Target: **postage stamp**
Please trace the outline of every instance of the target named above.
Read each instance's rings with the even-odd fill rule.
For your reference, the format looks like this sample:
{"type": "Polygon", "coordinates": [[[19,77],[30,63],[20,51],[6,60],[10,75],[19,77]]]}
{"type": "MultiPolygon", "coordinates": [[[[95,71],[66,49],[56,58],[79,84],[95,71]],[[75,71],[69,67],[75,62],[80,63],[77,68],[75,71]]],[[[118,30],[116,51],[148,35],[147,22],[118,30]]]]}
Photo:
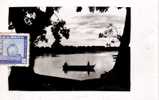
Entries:
{"type": "Polygon", "coordinates": [[[8,34],[4,33],[5,34],[0,34],[0,64],[14,65],[18,66],[16,65],[23,66],[28,66],[29,64],[29,34],[19,34],[21,33],[17,34],[9,33],[8,34]]]}

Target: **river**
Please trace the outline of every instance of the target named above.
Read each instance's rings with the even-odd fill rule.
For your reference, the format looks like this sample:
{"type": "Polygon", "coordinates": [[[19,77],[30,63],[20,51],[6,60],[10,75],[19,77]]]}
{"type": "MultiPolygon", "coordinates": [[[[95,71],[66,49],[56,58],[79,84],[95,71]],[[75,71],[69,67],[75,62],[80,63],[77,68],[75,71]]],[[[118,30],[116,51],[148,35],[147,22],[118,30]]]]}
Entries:
{"type": "Polygon", "coordinates": [[[116,60],[115,59],[113,56],[118,54],[117,50],[116,52],[112,51],[114,52],[109,52],[93,53],[75,54],[60,54],[55,57],[54,57],[50,55],[44,56],[40,56],[35,59],[34,72],[41,75],[53,76],[58,77],[72,79],[79,80],[83,80],[90,79],[99,78],[101,74],[105,72],[109,72],[114,66],[116,60]],[[89,60],[90,65],[94,65],[95,64],[94,70],[96,71],[94,72],[90,72],[89,76],[87,71],[69,71],[66,73],[64,73],[63,68],[64,63],[67,62],[68,65],[87,65],[87,64],[89,60]]]}

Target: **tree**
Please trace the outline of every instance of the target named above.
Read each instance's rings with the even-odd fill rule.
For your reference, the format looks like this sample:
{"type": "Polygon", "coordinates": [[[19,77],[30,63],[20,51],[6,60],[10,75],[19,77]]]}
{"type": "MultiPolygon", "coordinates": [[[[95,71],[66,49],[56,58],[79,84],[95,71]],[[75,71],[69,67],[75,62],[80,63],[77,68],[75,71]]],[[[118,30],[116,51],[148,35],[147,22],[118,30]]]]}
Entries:
{"type": "Polygon", "coordinates": [[[104,35],[101,33],[99,33],[99,38],[102,38],[104,35]]]}
{"type": "Polygon", "coordinates": [[[51,28],[52,33],[55,39],[55,41],[52,45],[52,47],[56,47],[61,46],[60,41],[61,43],[61,37],[62,39],[61,34],[64,38],[68,39],[69,37],[69,35],[70,29],[66,28],[65,26],[66,22],[63,20],[59,20],[58,22],[54,22],[51,28]]]}
{"type": "Polygon", "coordinates": [[[33,69],[34,65],[35,58],[36,56],[34,52],[36,52],[34,48],[38,42],[39,41],[43,41],[47,42],[48,40],[46,37],[46,32],[45,27],[51,26],[52,24],[52,28],[53,36],[54,36],[56,40],[55,39],[54,45],[59,46],[60,44],[60,39],[63,38],[59,35],[63,35],[67,40],[69,37],[69,29],[63,26],[67,23],[65,21],[61,21],[55,22],[52,23],[50,19],[51,19],[52,15],[55,14],[55,10],[57,13],[58,11],[60,8],[61,7],[46,7],[46,10],[44,11],[40,10],[40,8],[36,7],[10,7],[9,10],[9,24],[8,28],[11,29],[15,29],[16,33],[29,33],[30,35],[30,55],[29,64],[29,68],[33,69]]]}
{"type": "Polygon", "coordinates": [[[123,35],[120,39],[121,42],[118,55],[116,59],[116,62],[113,69],[112,70],[101,75],[101,78],[105,78],[108,81],[112,83],[114,83],[119,87],[121,88],[119,89],[130,91],[130,49],[129,45],[130,41],[131,23],[131,8],[127,7],[126,10],[127,14],[126,12],[126,18],[124,30],[123,35]]]}
{"type": "Polygon", "coordinates": [[[45,36],[46,34],[46,30],[45,32],[44,28],[49,26],[52,25],[51,20],[50,21],[52,14],[53,16],[54,12],[59,10],[61,8],[59,7],[46,7],[46,11],[45,12],[40,10],[40,8],[36,7],[10,7],[9,10],[9,27],[7,28],[12,29],[16,29],[14,30],[18,33],[29,33],[30,35],[30,42],[31,48],[35,46],[35,44],[39,41],[43,41],[47,42],[48,41],[45,36]]]}
{"type": "Polygon", "coordinates": [[[94,13],[96,11],[102,12],[100,13],[107,12],[109,8],[110,7],[100,7],[90,6],[89,9],[90,12],[94,13]]]}

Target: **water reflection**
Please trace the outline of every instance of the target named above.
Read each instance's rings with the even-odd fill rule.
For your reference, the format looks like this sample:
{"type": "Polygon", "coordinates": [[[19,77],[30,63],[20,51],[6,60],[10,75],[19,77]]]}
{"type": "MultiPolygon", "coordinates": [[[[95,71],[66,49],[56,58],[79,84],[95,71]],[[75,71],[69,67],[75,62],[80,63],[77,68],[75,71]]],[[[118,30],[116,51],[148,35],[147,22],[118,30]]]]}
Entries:
{"type": "Polygon", "coordinates": [[[53,57],[50,55],[44,56],[40,56],[35,59],[35,64],[34,69],[35,73],[43,75],[53,76],[58,77],[74,79],[81,80],[97,78],[99,78],[102,73],[110,71],[113,67],[115,63],[115,59],[114,55],[116,55],[118,54],[117,50],[116,52],[110,52],[94,53],[76,54],[72,54],[66,55],[62,54],[55,56],[57,57],[53,57]],[[87,64],[89,60],[90,65],[94,65],[96,66],[94,68],[95,72],[91,72],[90,71],[89,76],[87,71],[70,71],[66,73],[64,73],[63,68],[64,63],[67,62],[67,64],[71,65],[75,65],[82,66],[87,64]]]}

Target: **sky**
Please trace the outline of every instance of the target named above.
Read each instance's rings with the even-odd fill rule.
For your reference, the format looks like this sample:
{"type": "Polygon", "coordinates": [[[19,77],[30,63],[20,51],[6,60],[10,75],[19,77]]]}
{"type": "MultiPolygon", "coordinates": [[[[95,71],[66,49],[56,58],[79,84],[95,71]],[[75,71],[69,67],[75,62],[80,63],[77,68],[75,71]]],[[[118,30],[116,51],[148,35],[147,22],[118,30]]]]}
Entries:
{"type": "MultiPolygon", "coordinates": [[[[100,32],[104,32],[104,31],[108,25],[108,24],[112,23],[116,28],[117,26],[117,31],[118,31],[120,35],[122,35],[125,21],[126,9],[124,8],[118,10],[116,7],[109,8],[107,12],[103,12],[103,13],[96,11],[93,13],[89,12],[89,8],[87,7],[81,7],[83,8],[81,12],[76,12],[76,7],[62,7],[58,12],[54,12],[56,13],[51,17],[51,21],[53,22],[57,21],[58,18],[66,21],[66,27],[70,29],[70,35],[69,39],[62,38],[61,43],[62,45],[73,46],[105,46],[107,40],[105,39],[99,39],[98,36],[100,32]]],[[[40,46],[51,46],[51,45],[54,41],[54,37],[53,37],[51,32],[50,27],[46,27],[47,33],[46,38],[48,38],[48,43],[40,42],[37,44],[40,46]]],[[[42,10],[44,10],[43,8],[42,10]]]]}

